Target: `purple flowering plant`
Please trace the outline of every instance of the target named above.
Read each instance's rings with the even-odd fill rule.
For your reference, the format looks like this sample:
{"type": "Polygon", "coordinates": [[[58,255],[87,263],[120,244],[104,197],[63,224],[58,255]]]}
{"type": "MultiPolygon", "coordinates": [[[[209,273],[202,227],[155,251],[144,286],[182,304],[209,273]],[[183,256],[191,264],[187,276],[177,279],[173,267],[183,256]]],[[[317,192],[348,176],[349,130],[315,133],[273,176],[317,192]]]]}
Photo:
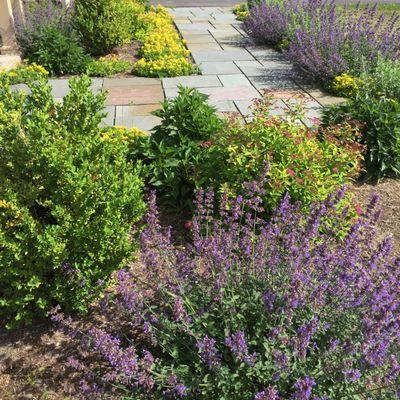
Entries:
{"type": "Polygon", "coordinates": [[[73,2],[71,2],[69,6],[65,7],[61,1],[43,0],[24,0],[24,17],[22,20],[21,16],[17,15],[14,24],[16,35],[20,49],[23,55],[27,56],[32,53],[34,46],[34,42],[44,28],[49,29],[56,29],[68,36],[70,36],[72,32],[72,25],[71,21],[73,8],[73,2]]]}
{"type": "Polygon", "coordinates": [[[366,71],[370,72],[374,69],[379,58],[390,60],[398,60],[400,53],[400,29],[398,24],[399,16],[396,12],[390,17],[378,11],[377,5],[361,7],[360,5],[353,9],[335,4],[333,0],[288,0],[283,2],[278,0],[263,0],[258,4],[254,5],[244,27],[257,42],[283,46],[286,54],[291,61],[310,76],[328,84],[336,76],[347,71],[356,76],[366,71]]]}
{"type": "MultiPolygon", "coordinates": [[[[323,203],[313,203],[307,215],[286,196],[268,221],[260,219],[264,183],[262,178],[257,182],[247,184],[247,196],[240,196],[233,201],[222,200],[218,213],[214,212],[214,192],[199,190],[197,194],[197,212],[192,224],[193,242],[185,246],[175,246],[171,241],[170,231],[159,225],[154,193],[150,196],[146,225],[141,235],[141,270],[133,273],[122,269],[117,275],[115,287],[105,295],[100,307],[103,316],[101,325],[83,333],[82,344],[84,349],[98,355],[101,363],[74,359],[69,362],[82,374],[82,389],[84,399],[99,398],[108,390],[118,391],[126,399],[186,399],[276,400],[280,399],[317,400],[350,398],[355,399],[395,399],[400,382],[399,334],[400,322],[400,260],[391,256],[391,238],[375,245],[374,225],[379,213],[375,209],[377,199],[373,198],[363,215],[354,221],[345,238],[339,240],[335,232],[346,218],[347,209],[338,211],[338,205],[345,194],[343,189],[332,195],[323,203]]],[[[55,309],[53,318],[74,335],[82,335],[70,328],[70,321],[55,309]]]]}

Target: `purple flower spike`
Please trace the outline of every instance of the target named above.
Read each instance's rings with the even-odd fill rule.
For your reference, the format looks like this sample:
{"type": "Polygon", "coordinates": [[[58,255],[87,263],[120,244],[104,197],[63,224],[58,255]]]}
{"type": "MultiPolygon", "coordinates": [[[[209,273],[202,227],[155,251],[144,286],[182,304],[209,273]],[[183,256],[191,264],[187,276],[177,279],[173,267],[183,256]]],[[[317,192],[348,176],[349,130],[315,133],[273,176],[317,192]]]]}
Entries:
{"type": "Polygon", "coordinates": [[[244,331],[239,331],[226,338],[225,343],[229,348],[233,354],[238,360],[247,364],[250,366],[254,366],[256,359],[256,353],[249,355],[248,345],[246,341],[244,331]]]}

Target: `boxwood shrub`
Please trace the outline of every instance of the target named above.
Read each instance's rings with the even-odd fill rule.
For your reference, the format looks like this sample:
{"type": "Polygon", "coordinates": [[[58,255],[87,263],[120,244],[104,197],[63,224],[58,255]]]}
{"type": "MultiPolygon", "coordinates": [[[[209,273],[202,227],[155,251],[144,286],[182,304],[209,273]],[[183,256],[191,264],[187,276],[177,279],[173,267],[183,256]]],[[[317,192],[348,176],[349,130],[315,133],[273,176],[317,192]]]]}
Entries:
{"type": "Polygon", "coordinates": [[[106,140],[107,136],[99,124],[103,116],[104,94],[94,95],[90,90],[90,78],[71,80],[71,90],[62,103],[57,105],[51,94],[51,87],[43,82],[30,85],[31,95],[13,92],[7,85],[0,89],[0,318],[4,319],[9,327],[21,322],[28,322],[35,316],[43,316],[52,304],[60,304],[67,309],[83,312],[106,284],[112,272],[131,255],[132,247],[129,237],[131,224],[139,219],[144,208],[141,193],[142,185],[137,168],[126,160],[127,146],[124,141],[106,140]]]}

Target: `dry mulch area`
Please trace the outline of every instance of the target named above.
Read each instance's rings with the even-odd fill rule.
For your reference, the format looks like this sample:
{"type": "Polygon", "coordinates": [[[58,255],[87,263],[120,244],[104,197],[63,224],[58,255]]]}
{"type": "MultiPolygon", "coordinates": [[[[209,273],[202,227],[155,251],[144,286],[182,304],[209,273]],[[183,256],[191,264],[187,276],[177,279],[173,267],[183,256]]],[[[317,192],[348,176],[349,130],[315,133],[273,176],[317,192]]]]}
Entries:
{"type": "Polygon", "coordinates": [[[352,189],[355,195],[355,201],[358,201],[363,209],[368,204],[372,196],[376,193],[379,197],[378,207],[382,212],[382,213],[377,226],[377,241],[380,241],[389,235],[393,236],[394,253],[398,256],[400,256],[400,225],[398,221],[400,220],[400,180],[390,179],[385,179],[384,181],[374,184],[356,184],[352,189]]]}
{"type": "Polygon", "coordinates": [[[78,399],[74,394],[74,375],[65,367],[67,358],[74,354],[74,346],[68,338],[61,333],[54,330],[50,323],[43,323],[11,331],[0,331],[0,400],[26,400],[30,399],[41,400],[57,400],[78,399]]]}
{"type": "MultiPolygon", "coordinates": [[[[74,400],[78,398],[73,388],[76,383],[76,375],[65,365],[68,357],[75,355],[76,347],[72,341],[61,333],[56,331],[50,323],[41,323],[33,326],[8,332],[0,329],[0,400],[74,400]]],[[[388,179],[374,185],[365,183],[354,185],[352,190],[355,194],[355,199],[363,208],[367,205],[374,192],[380,196],[379,206],[382,210],[382,215],[378,225],[377,240],[381,240],[389,234],[393,234],[395,253],[400,256],[400,225],[398,221],[400,217],[400,180],[388,179]]],[[[162,219],[165,224],[171,223],[173,216],[163,212],[162,219]]],[[[180,225],[186,220],[185,216],[181,216],[180,225]]],[[[177,236],[185,236],[184,229],[177,236]]]]}

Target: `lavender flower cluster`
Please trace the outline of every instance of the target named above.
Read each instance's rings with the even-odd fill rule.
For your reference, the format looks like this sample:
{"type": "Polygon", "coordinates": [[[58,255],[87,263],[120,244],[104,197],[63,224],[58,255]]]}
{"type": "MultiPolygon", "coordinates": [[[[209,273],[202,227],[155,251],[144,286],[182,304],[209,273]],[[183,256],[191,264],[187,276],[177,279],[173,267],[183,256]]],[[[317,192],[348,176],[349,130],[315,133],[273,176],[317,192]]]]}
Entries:
{"type": "MultiPolygon", "coordinates": [[[[197,195],[197,213],[192,223],[193,243],[186,246],[174,246],[169,231],[160,228],[154,194],[150,199],[146,226],[141,235],[141,270],[135,273],[120,271],[114,288],[102,301],[102,326],[83,333],[82,347],[97,354],[102,362],[71,360],[72,365],[82,374],[82,387],[85,399],[97,398],[110,388],[123,387],[123,398],[160,399],[183,398],[201,400],[228,398],[234,400],[334,400],[346,398],[400,399],[400,260],[391,256],[391,238],[376,245],[374,226],[379,214],[375,209],[377,199],[373,198],[363,215],[352,221],[345,238],[338,238],[337,231],[348,218],[348,210],[338,206],[345,195],[344,189],[330,196],[325,202],[312,205],[310,213],[305,216],[287,195],[268,221],[258,218],[263,212],[261,198],[265,182],[247,183],[247,195],[231,200],[224,196],[216,218],[213,190],[199,191],[197,195]]],[[[53,317],[75,336],[81,334],[70,327],[70,321],[55,310],[53,317]]]]}
{"type": "Polygon", "coordinates": [[[26,55],[30,52],[35,35],[42,29],[45,27],[54,27],[64,32],[71,33],[72,29],[72,24],[71,20],[73,9],[73,0],[66,8],[63,4],[61,0],[52,1],[54,0],[24,0],[23,2],[25,13],[22,21],[21,16],[17,15],[14,21],[14,26],[18,43],[23,54],[26,55]]]}
{"type": "Polygon", "coordinates": [[[400,58],[400,28],[398,23],[400,16],[395,13],[390,17],[378,13],[377,5],[370,7],[363,7],[359,6],[351,10],[347,7],[339,6],[332,0],[288,0],[284,2],[277,0],[263,0],[252,8],[249,17],[245,23],[245,28],[257,41],[277,45],[284,44],[286,54],[291,61],[311,76],[323,81],[328,81],[344,72],[349,72],[355,75],[372,70],[380,58],[394,60],[400,58]]]}

